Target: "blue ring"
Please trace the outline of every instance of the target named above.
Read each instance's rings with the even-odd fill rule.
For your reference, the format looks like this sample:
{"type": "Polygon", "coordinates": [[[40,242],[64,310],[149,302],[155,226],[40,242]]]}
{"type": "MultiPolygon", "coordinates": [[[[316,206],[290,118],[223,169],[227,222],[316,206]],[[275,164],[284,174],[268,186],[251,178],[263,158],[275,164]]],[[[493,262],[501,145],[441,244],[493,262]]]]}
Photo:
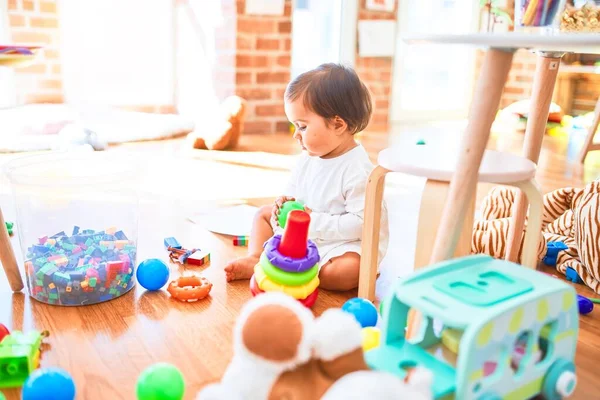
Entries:
{"type": "Polygon", "coordinates": [[[294,258],[282,255],[278,250],[281,240],[281,234],[276,234],[264,244],[264,251],[267,258],[273,265],[287,272],[303,272],[308,270],[320,261],[320,256],[316,244],[312,241],[308,239],[307,248],[307,252],[304,258],[294,258]]]}

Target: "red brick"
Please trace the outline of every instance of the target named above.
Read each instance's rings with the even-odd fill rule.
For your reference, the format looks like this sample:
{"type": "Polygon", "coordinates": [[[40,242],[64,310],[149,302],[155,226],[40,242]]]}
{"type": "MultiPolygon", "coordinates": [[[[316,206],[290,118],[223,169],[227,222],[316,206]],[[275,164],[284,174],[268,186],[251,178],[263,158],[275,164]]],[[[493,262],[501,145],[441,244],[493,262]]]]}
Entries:
{"type": "Polygon", "coordinates": [[[253,83],[253,77],[251,72],[237,72],[236,75],[236,82],[238,85],[241,84],[248,84],[253,83]]]}
{"type": "Polygon", "coordinates": [[[52,70],[51,70],[53,74],[61,74],[61,65],[57,64],[56,65],[52,65],[52,70]]]}
{"type": "Polygon", "coordinates": [[[504,93],[517,94],[522,94],[524,93],[524,89],[523,88],[513,87],[505,87],[504,89],[504,93]]]}
{"type": "Polygon", "coordinates": [[[283,49],[286,51],[290,51],[291,49],[291,38],[286,38],[288,39],[284,39],[284,44],[283,49]]]}
{"type": "Polygon", "coordinates": [[[8,10],[15,10],[19,8],[17,0],[8,0],[8,10]]]}
{"type": "Polygon", "coordinates": [[[25,17],[22,15],[16,14],[12,14],[10,15],[9,16],[9,25],[12,27],[24,27],[26,26],[25,17]]]}
{"type": "Polygon", "coordinates": [[[35,5],[33,0],[22,0],[22,5],[24,10],[31,11],[32,11],[35,9],[35,5]]]}
{"type": "Polygon", "coordinates": [[[277,57],[277,65],[285,67],[290,67],[291,65],[291,57],[288,55],[284,56],[281,56],[277,57]]]}
{"type": "Polygon", "coordinates": [[[37,64],[35,63],[30,65],[21,67],[17,67],[17,71],[21,73],[30,73],[41,74],[46,73],[46,65],[44,64],[37,64]]]}
{"type": "Polygon", "coordinates": [[[237,67],[267,67],[269,64],[267,56],[261,55],[248,55],[238,54],[236,57],[236,63],[237,67]]]}
{"type": "Polygon", "coordinates": [[[237,92],[239,96],[247,100],[262,100],[271,98],[271,92],[269,89],[257,88],[238,88],[237,92]]]}
{"type": "Polygon", "coordinates": [[[278,27],[278,32],[281,33],[291,33],[291,29],[292,25],[291,26],[291,21],[282,21],[284,22],[279,22],[278,27]]]}
{"type": "Polygon", "coordinates": [[[48,60],[49,59],[55,60],[59,59],[60,55],[58,50],[54,49],[45,49],[43,50],[44,58],[48,60]]]}
{"type": "Polygon", "coordinates": [[[54,17],[30,17],[30,19],[29,23],[31,27],[50,28],[57,28],[58,26],[58,19],[54,17]]]}
{"type": "Polygon", "coordinates": [[[391,78],[392,76],[390,71],[382,71],[380,75],[380,78],[382,81],[389,82],[391,81],[391,78]]]}
{"type": "Polygon", "coordinates": [[[287,83],[290,78],[289,72],[258,72],[257,75],[257,83],[287,83]]]}
{"type": "Polygon", "coordinates": [[[276,88],[273,89],[273,94],[272,98],[275,99],[283,99],[285,94],[286,86],[288,85],[276,88]]]}
{"type": "Polygon", "coordinates": [[[29,44],[34,45],[47,44],[51,42],[51,35],[45,33],[35,32],[22,31],[18,32],[12,32],[12,41],[16,44],[29,44]]]}
{"type": "Polygon", "coordinates": [[[62,81],[58,79],[46,79],[41,81],[40,81],[38,85],[40,88],[51,89],[55,89],[62,90],[62,81]]]}
{"type": "Polygon", "coordinates": [[[267,121],[248,121],[244,123],[244,132],[247,133],[271,133],[273,124],[271,122],[267,121]]]}
{"type": "Polygon", "coordinates": [[[375,103],[375,108],[381,110],[386,110],[386,112],[389,108],[389,101],[387,100],[376,100],[375,103]]]}
{"type": "Polygon", "coordinates": [[[255,49],[255,42],[254,38],[242,37],[238,36],[236,41],[236,45],[238,50],[244,50],[255,49]]]}
{"type": "Polygon", "coordinates": [[[257,34],[276,33],[277,31],[276,21],[260,19],[256,17],[245,17],[239,16],[237,23],[237,33],[250,33],[257,34]]]}
{"type": "Polygon", "coordinates": [[[284,8],[284,16],[289,17],[292,15],[292,2],[290,1],[286,1],[284,8]]]}
{"type": "Polygon", "coordinates": [[[276,105],[257,105],[255,109],[255,114],[258,116],[280,116],[285,115],[283,104],[280,104],[276,105]]]}
{"type": "Polygon", "coordinates": [[[54,2],[49,2],[51,1],[45,2],[47,1],[43,1],[41,2],[40,3],[40,10],[41,12],[52,13],[56,13],[57,10],[56,5],[54,2]]]}
{"type": "Polygon", "coordinates": [[[59,93],[54,94],[30,94],[26,96],[26,103],[63,103],[63,95],[59,93]]]}
{"type": "Polygon", "coordinates": [[[259,50],[278,50],[279,48],[279,39],[268,39],[258,38],[256,42],[256,49],[259,50]]]}
{"type": "Polygon", "coordinates": [[[290,133],[290,125],[289,121],[277,121],[275,125],[275,132],[280,133],[290,133]]]}

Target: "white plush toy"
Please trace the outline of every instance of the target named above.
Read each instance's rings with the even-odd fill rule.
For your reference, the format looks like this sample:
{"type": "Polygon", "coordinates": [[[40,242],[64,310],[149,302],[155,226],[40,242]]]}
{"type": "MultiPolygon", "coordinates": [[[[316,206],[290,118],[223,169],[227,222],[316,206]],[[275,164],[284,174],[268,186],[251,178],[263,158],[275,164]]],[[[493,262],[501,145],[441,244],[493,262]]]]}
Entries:
{"type": "Polygon", "coordinates": [[[271,399],[306,400],[317,399],[330,400],[365,399],[369,398],[386,400],[399,399],[422,400],[432,399],[431,386],[433,377],[429,370],[420,368],[414,369],[408,384],[388,373],[369,370],[365,362],[361,342],[361,328],[353,316],[338,309],[327,310],[316,320],[311,312],[290,296],[275,292],[268,292],[255,297],[244,306],[237,321],[234,332],[234,356],[221,381],[206,387],[198,394],[197,400],[264,400],[271,399]]]}

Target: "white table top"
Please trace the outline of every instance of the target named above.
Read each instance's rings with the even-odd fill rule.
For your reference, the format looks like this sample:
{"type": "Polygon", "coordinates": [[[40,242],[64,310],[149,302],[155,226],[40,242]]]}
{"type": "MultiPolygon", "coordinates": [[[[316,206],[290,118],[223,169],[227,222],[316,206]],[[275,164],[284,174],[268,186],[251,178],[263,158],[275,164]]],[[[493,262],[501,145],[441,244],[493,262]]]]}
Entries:
{"type": "Polygon", "coordinates": [[[600,34],[589,33],[565,33],[550,35],[515,32],[508,32],[506,33],[480,33],[458,34],[407,34],[402,36],[402,39],[409,44],[461,44],[479,46],[489,48],[521,49],[519,48],[551,52],[566,52],[596,54],[600,54],[600,34]]]}

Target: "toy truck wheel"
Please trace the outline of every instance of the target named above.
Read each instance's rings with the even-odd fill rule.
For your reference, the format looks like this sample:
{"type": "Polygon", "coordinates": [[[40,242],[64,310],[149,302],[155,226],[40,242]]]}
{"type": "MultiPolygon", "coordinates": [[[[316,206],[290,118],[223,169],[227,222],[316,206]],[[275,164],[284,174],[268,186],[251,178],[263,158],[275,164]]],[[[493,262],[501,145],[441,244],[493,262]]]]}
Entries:
{"type": "Polygon", "coordinates": [[[575,373],[575,367],[573,362],[563,359],[557,359],[552,365],[545,376],[542,389],[542,393],[547,400],[558,400],[566,398],[572,395],[575,389],[577,381],[575,373]]]}

